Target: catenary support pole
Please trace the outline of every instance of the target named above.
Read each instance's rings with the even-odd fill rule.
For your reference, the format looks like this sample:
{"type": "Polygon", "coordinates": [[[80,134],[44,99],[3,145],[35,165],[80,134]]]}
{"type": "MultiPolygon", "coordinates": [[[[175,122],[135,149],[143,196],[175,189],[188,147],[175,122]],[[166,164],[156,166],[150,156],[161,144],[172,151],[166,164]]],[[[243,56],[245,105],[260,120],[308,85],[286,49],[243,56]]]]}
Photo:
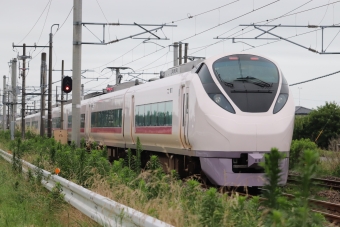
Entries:
{"type": "Polygon", "coordinates": [[[185,47],[184,56],[184,63],[187,63],[187,59],[188,55],[187,56],[188,50],[188,43],[185,43],[185,47]]]}
{"type": "Polygon", "coordinates": [[[22,98],[21,121],[21,126],[22,136],[21,134],[22,139],[25,139],[25,98],[26,94],[25,90],[25,86],[26,66],[26,44],[23,44],[23,60],[22,77],[22,98]]]}
{"type": "Polygon", "coordinates": [[[3,79],[3,115],[2,124],[3,122],[2,127],[4,131],[6,128],[6,92],[7,94],[6,87],[6,77],[4,74],[3,79]]]}
{"type": "Polygon", "coordinates": [[[182,63],[182,44],[180,41],[179,46],[179,65],[183,64],[182,63]]]}
{"type": "Polygon", "coordinates": [[[45,132],[45,103],[46,85],[46,67],[47,69],[46,62],[46,53],[42,53],[41,56],[41,73],[40,77],[41,95],[41,102],[40,106],[41,110],[40,119],[40,136],[44,136],[45,132]]]}
{"type": "Polygon", "coordinates": [[[173,58],[174,64],[174,66],[178,66],[178,42],[175,42],[173,46],[173,52],[174,60],[173,58]]]}
{"type": "Polygon", "coordinates": [[[76,146],[80,146],[80,97],[81,75],[81,52],[82,48],[81,44],[82,40],[82,0],[74,0],[73,17],[73,50],[72,77],[73,81],[72,86],[72,133],[71,140],[75,142],[76,146]]]}
{"type": "Polygon", "coordinates": [[[13,100],[12,98],[13,106],[13,110],[12,121],[16,122],[17,112],[17,104],[16,106],[17,100],[17,67],[17,59],[15,58],[13,58],[12,63],[12,94],[13,100]]]}
{"type": "Polygon", "coordinates": [[[11,120],[10,124],[11,140],[14,140],[15,123],[16,119],[16,112],[17,94],[17,84],[16,80],[17,74],[17,59],[15,58],[13,58],[11,62],[12,71],[11,73],[12,79],[11,77],[12,87],[12,94],[11,113],[11,120]]]}
{"type": "MultiPolygon", "coordinates": [[[[47,135],[50,139],[52,136],[52,52],[53,46],[52,48],[53,40],[53,36],[52,31],[51,32],[49,35],[49,64],[48,69],[49,67],[48,80],[48,112],[47,131],[47,135]]],[[[52,30],[52,28],[50,29],[52,30]]]]}
{"type": "Polygon", "coordinates": [[[81,100],[85,99],[84,98],[84,84],[81,84],[81,100]]]}
{"type": "Polygon", "coordinates": [[[64,105],[63,101],[64,97],[62,85],[63,85],[64,71],[64,60],[62,60],[61,77],[61,126],[60,126],[62,130],[64,127],[64,105]]]}

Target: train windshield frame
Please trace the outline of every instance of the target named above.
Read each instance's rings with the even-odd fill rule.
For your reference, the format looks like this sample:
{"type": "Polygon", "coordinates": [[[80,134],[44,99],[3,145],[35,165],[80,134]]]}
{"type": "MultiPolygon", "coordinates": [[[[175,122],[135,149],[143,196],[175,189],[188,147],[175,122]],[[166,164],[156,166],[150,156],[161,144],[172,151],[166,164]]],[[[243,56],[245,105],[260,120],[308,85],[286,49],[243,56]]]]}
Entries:
{"type": "Polygon", "coordinates": [[[243,79],[250,78],[254,78],[262,81],[266,83],[279,83],[279,72],[277,66],[272,62],[265,58],[253,55],[243,54],[237,55],[232,55],[224,57],[219,59],[214,62],[212,67],[214,72],[217,77],[224,82],[233,83],[238,80],[243,79]]]}

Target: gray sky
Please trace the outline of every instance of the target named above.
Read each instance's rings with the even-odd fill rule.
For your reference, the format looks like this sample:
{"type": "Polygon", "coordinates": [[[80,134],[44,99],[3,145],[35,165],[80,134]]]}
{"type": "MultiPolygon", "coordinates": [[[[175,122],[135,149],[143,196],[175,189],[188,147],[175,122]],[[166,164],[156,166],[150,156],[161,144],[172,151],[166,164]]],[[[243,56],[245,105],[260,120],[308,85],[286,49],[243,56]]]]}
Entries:
{"type": "MultiPolygon", "coordinates": [[[[302,25],[331,25],[340,23],[340,1],[330,0],[220,0],[205,1],[201,0],[172,1],[140,0],[111,1],[106,0],[85,0],[83,4],[83,22],[93,22],[148,23],[153,24],[170,23],[177,20],[185,19],[174,23],[178,28],[166,27],[156,33],[162,37],[166,36],[171,40],[161,41],[155,41],[159,46],[153,43],[145,44],[139,39],[129,39],[109,45],[82,45],[82,69],[90,69],[94,72],[85,72],[84,77],[93,77],[110,78],[96,81],[86,79],[82,80],[86,90],[101,90],[108,84],[114,84],[115,78],[108,69],[101,72],[106,66],[128,66],[139,72],[158,72],[172,67],[173,50],[167,46],[176,41],[189,42],[189,55],[208,57],[225,52],[241,52],[259,54],[269,57],[279,64],[285,76],[290,84],[325,75],[340,70],[340,55],[322,55],[311,52],[290,43],[282,41],[266,45],[267,41],[253,40],[245,40],[246,43],[234,43],[230,40],[225,41],[212,39],[217,36],[224,37],[231,36],[254,37],[261,33],[250,28],[243,30],[237,25],[255,23],[272,19],[279,18],[269,24],[302,25]],[[330,5],[311,10],[305,11],[326,4],[330,5]],[[213,11],[200,15],[194,16],[209,10],[213,11]],[[250,46],[264,45],[254,48],[250,46]],[[212,10],[222,5],[220,9],[212,10]],[[289,12],[286,16],[278,18],[289,12]]],[[[0,0],[0,32],[0,67],[1,75],[10,76],[8,62],[22,53],[22,48],[12,48],[12,43],[31,45],[47,45],[52,24],[65,24],[57,31],[53,29],[54,36],[53,69],[61,69],[61,60],[65,60],[65,69],[72,69],[72,34],[73,12],[66,19],[72,8],[73,0],[32,0],[28,1],[18,0],[0,0]]],[[[291,87],[296,104],[311,108],[322,105],[327,101],[335,101],[340,105],[340,92],[338,88],[340,73],[332,76],[311,82],[291,87]]],[[[321,31],[309,28],[279,28],[272,31],[283,37],[297,36],[290,40],[305,46],[321,51],[321,31]],[[304,35],[299,35],[306,32],[311,32],[304,35]]],[[[33,57],[29,64],[26,86],[40,86],[40,67],[41,51],[48,53],[48,49],[35,48],[27,48],[27,52],[33,57]]],[[[140,28],[133,26],[110,26],[106,31],[105,41],[127,36],[141,32],[140,28]]],[[[340,34],[336,36],[340,29],[336,28],[325,29],[324,38],[324,46],[330,52],[340,52],[340,34]]],[[[83,42],[97,42],[98,40],[91,32],[102,38],[102,27],[88,26],[89,31],[83,26],[83,42]]],[[[53,81],[59,80],[61,72],[53,72],[53,81]]],[[[146,79],[155,76],[141,76],[146,79]]],[[[64,75],[73,75],[70,71],[64,75]]],[[[126,81],[132,77],[123,77],[126,81]]],[[[4,87],[0,79],[0,88],[4,87]]],[[[146,34],[139,37],[150,37],[146,34]]],[[[17,79],[19,86],[22,80],[17,79]]]]}

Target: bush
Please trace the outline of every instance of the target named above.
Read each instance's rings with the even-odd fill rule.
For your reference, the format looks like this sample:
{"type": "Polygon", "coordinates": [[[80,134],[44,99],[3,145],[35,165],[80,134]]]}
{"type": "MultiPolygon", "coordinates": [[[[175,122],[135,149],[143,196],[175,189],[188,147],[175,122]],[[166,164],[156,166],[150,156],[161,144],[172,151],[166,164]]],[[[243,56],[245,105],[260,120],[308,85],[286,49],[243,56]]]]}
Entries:
{"type": "Polygon", "coordinates": [[[318,148],[316,144],[309,139],[302,139],[298,140],[293,140],[291,145],[289,161],[289,165],[290,169],[291,169],[295,168],[297,163],[298,163],[300,158],[303,151],[308,149],[311,150],[317,150],[318,148]]]}
{"type": "Polygon", "coordinates": [[[304,117],[297,117],[295,122],[295,126],[294,130],[293,139],[309,138],[317,143],[319,147],[324,148],[328,148],[329,142],[332,138],[337,138],[338,135],[340,135],[340,107],[337,103],[333,102],[327,103],[323,106],[317,107],[317,110],[312,111],[308,116],[304,117]]]}

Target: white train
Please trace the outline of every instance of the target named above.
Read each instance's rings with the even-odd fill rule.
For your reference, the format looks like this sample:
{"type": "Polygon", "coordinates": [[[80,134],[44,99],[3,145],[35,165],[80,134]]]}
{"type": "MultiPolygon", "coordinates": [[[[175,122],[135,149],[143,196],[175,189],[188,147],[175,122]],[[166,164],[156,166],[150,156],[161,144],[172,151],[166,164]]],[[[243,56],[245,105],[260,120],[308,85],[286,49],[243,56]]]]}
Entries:
{"type": "MultiPolygon", "coordinates": [[[[285,184],[287,180],[289,151],[292,137],[294,121],[294,104],[287,82],[277,64],[261,56],[245,54],[222,54],[197,63],[190,63],[169,69],[161,79],[84,100],[81,103],[81,127],[80,134],[82,138],[103,143],[108,147],[108,153],[111,158],[118,158],[124,156],[126,148],[135,148],[138,136],[143,146],[143,163],[152,154],[157,154],[161,160],[168,168],[175,169],[182,175],[202,172],[213,184],[229,186],[262,186],[264,182],[263,175],[263,169],[257,164],[264,159],[264,154],[274,147],[287,154],[281,165],[284,174],[281,183],[285,184]]],[[[72,118],[72,108],[69,104],[64,107],[64,128],[71,132],[72,118]]],[[[26,125],[35,128],[40,128],[40,114],[34,114],[26,117],[26,125]]],[[[60,108],[54,108],[52,115],[53,128],[60,128],[60,108]]]]}

